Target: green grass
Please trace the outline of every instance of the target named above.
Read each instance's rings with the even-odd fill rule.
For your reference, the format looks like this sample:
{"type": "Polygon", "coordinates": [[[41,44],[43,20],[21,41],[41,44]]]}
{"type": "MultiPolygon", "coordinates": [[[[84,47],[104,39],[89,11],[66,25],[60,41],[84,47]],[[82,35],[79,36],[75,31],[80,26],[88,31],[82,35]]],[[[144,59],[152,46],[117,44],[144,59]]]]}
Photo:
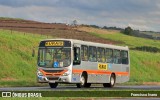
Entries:
{"type": "Polygon", "coordinates": [[[143,34],[152,35],[154,37],[160,37],[160,34],[155,32],[139,32],[143,34]]]}
{"type": "MultiPolygon", "coordinates": [[[[0,30],[0,69],[0,86],[15,85],[23,86],[36,85],[36,70],[37,68],[36,63],[37,57],[32,57],[32,53],[33,47],[36,47],[36,52],[37,50],[37,49],[39,41],[47,37],[45,36],[44,36],[33,34],[25,34],[18,32],[13,31],[11,35],[11,31],[7,30],[0,30]]],[[[37,52],[36,53],[37,55],[37,52]]]]}
{"type": "MultiPolygon", "coordinates": [[[[156,53],[146,52],[134,50],[130,50],[130,54],[131,70],[130,82],[137,82],[141,83],[146,82],[160,82],[160,73],[159,75],[160,69],[160,53],[156,53]]],[[[143,46],[148,46],[160,48],[160,41],[158,40],[154,40],[142,38],[130,36],[119,33],[111,34],[105,34],[89,33],[98,37],[99,37],[111,40],[123,42],[123,44],[119,44],[119,45],[124,46],[129,46],[129,48],[133,48],[143,46]]]]}
{"type": "Polygon", "coordinates": [[[24,20],[20,18],[15,18],[5,17],[0,17],[0,20],[24,20]]]}
{"type": "MultiPolygon", "coordinates": [[[[41,98],[40,96],[39,98],[32,97],[31,99],[29,96],[28,98],[13,97],[13,98],[0,98],[1,100],[35,100],[36,99],[36,100],[77,100],[77,98],[73,98],[71,99],[70,97],[43,97],[41,98]]],[[[86,100],[86,99],[81,99],[81,100],[86,100]]],[[[88,100],[88,99],[87,100],[88,100]]]]}
{"type": "Polygon", "coordinates": [[[131,69],[131,75],[130,82],[160,82],[160,74],[159,76],[160,68],[160,60],[159,62],[160,57],[160,53],[152,53],[139,51],[135,51],[131,50],[130,53],[131,69]]]}
{"type": "Polygon", "coordinates": [[[142,38],[132,36],[121,34],[123,33],[111,34],[103,34],[91,33],[89,34],[96,35],[98,37],[99,37],[112,40],[117,41],[124,42],[124,44],[119,44],[125,46],[126,46],[126,45],[130,47],[131,48],[137,47],[138,45],[138,47],[141,46],[150,46],[160,48],[160,41],[159,40],[155,40],[142,38]]]}
{"type": "MultiPolygon", "coordinates": [[[[37,68],[36,64],[37,60],[37,55],[34,57],[32,57],[32,51],[33,47],[38,47],[38,44],[40,40],[47,38],[47,37],[48,36],[44,36],[33,34],[26,34],[19,32],[13,31],[11,34],[11,31],[7,30],[0,30],[0,82],[0,87],[11,86],[42,86],[36,82],[36,72],[37,68]]],[[[134,50],[130,50],[131,70],[131,75],[130,82],[132,83],[155,82],[160,82],[160,74],[159,76],[160,68],[160,53],[154,53],[138,51],[134,50]]],[[[119,41],[123,42],[125,44],[118,44],[121,45],[127,45],[131,48],[133,48],[139,46],[151,46],[155,47],[160,48],[160,41],[141,38],[134,37],[121,34],[105,34],[89,33],[103,38],[104,38],[112,40],[119,41]]],[[[37,49],[39,48],[36,48],[36,55],[37,53],[37,49]]],[[[48,38],[52,38],[53,37],[48,37],[48,38]]]]}

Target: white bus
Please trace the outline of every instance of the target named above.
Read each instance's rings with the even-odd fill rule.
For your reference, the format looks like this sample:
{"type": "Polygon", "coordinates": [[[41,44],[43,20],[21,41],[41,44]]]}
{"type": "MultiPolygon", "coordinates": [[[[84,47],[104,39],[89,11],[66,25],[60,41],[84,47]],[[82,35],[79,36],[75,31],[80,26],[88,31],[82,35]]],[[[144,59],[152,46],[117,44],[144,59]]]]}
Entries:
{"type": "Polygon", "coordinates": [[[121,83],[129,81],[130,73],[130,67],[129,50],[127,46],[126,47],[118,46],[107,44],[97,43],[85,41],[70,39],[46,39],[48,40],[44,40],[39,43],[38,60],[37,62],[38,66],[37,77],[37,81],[40,83],[49,83],[50,88],[56,88],[59,82],[60,83],[72,83],[76,84],[78,88],[86,87],[90,87],[92,83],[99,83],[103,84],[104,87],[112,87],[117,83],[121,83]]]}

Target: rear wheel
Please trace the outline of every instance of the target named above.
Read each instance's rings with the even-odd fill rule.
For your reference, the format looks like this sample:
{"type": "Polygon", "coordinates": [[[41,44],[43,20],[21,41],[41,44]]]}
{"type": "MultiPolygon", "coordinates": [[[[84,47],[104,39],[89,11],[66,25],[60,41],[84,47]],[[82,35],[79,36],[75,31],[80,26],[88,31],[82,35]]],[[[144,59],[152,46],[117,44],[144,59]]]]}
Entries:
{"type": "Polygon", "coordinates": [[[91,85],[91,83],[87,83],[86,82],[85,87],[89,88],[91,85]]]}
{"type": "Polygon", "coordinates": [[[85,75],[83,73],[80,79],[80,83],[78,83],[76,84],[78,88],[80,88],[85,87],[87,80],[85,75]]]}
{"type": "Polygon", "coordinates": [[[103,83],[103,86],[106,87],[112,87],[110,88],[114,87],[115,83],[115,75],[113,74],[111,74],[110,81],[110,83],[103,83]]]}
{"type": "Polygon", "coordinates": [[[58,83],[49,83],[49,86],[52,88],[56,88],[58,85],[58,83]]]}

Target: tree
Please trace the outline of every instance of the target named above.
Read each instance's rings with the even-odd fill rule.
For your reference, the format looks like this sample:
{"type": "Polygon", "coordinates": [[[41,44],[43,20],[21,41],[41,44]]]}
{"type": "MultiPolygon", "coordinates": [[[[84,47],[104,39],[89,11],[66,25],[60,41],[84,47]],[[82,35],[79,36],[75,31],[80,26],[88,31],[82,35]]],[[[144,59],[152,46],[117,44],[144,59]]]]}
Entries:
{"type": "Polygon", "coordinates": [[[124,34],[128,35],[132,35],[131,34],[133,31],[133,29],[129,26],[124,29],[124,34]]]}
{"type": "Polygon", "coordinates": [[[108,29],[108,27],[106,26],[104,26],[103,29],[108,29]]]}
{"type": "Polygon", "coordinates": [[[75,26],[77,25],[77,20],[73,20],[72,25],[75,26]]]}

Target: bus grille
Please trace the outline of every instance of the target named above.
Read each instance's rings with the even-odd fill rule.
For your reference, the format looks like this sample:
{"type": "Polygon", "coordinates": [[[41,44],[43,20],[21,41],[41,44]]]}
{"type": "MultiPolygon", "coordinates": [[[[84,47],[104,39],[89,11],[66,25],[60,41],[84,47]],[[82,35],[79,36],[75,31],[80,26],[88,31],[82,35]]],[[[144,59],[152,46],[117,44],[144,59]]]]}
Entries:
{"type": "Polygon", "coordinates": [[[55,78],[55,77],[50,78],[52,77],[48,78],[48,80],[58,80],[58,77],[55,78]]]}
{"type": "Polygon", "coordinates": [[[63,71],[64,70],[42,70],[48,73],[59,73],[63,71]]]}

